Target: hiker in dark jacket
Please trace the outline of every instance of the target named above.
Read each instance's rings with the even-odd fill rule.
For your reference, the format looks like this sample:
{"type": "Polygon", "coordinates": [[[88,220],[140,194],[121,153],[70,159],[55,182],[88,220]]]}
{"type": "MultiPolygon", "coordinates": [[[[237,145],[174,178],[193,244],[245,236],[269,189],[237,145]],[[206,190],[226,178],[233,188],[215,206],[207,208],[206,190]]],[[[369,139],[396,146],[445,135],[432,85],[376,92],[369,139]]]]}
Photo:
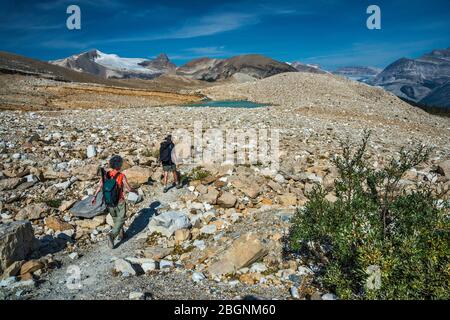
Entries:
{"type": "Polygon", "coordinates": [[[168,180],[168,176],[169,172],[173,172],[173,179],[174,181],[172,186],[177,186],[178,189],[182,187],[178,180],[177,166],[172,159],[172,153],[175,146],[172,140],[172,136],[168,135],[165,139],[160,145],[160,161],[163,167],[163,171],[164,177],[163,175],[164,187],[163,192],[165,193],[171,188],[167,186],[168,180]]]}
{"type": "Polygon", "coordinates": [[[126,176],[120,172],[123,164],[123,159],[117,155],[111,158],[109,162],[110,169],[107,173],[102,169],[101,177],[99,186],[91,203],[95,204],[97,195],[101,190],[104,196],[104,200],[112,217],[114,222],[114,226],[112,230],[108,235],[108,244],[111,249],[114,248],[114,240],[118,235],[121,241],[125,236],[123,227],[126,217],[126,206],[124,192],[124,187],[130,192],[137,193],[128,183],[126,176]]]}

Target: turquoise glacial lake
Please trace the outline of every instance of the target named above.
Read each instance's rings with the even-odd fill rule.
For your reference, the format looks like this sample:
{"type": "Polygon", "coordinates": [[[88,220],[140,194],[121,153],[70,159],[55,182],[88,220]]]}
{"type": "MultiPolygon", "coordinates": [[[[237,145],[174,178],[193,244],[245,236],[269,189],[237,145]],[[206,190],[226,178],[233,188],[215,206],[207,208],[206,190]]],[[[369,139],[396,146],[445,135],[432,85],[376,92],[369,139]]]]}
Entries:
{"type": "Polygon", "coordinates": [[[242,100],[233,101],[231,100],[215,101],[210,100],[206,101],[203,101],[199,103],[194,103],[185,105],[183,106],[190,107],[205,107],[226,108],[242,108],[249,109],[265,107],[270,106],[269,104],[265,104],[248,101],[242,100]]]}

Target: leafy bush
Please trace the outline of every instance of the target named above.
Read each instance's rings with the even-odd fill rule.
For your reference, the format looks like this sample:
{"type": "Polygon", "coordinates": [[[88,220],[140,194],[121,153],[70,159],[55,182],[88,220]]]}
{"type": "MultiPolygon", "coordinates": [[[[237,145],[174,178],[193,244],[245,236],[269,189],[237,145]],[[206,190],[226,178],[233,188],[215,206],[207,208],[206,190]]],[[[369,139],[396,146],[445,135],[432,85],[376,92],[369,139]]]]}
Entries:
{"type": "Polygon", "coordinates": [[[188,177],[189,181],[198,180],[202,180],[210,176],[211,174],[210,172],[206,170],[201,167],[197,167],[193,169],[192,170],[188,175],[188,177]]]}
{"type": "Polygon", "coordinates": [[[348,141],[342,143],[343,154],[333,160],[339,174],[335,184],[336,202],[332,203],[325,199],[326,193],[318,184],[309,195],[310,200],[304,209],[299,209],[294,218],[289,238],[290,249],[303,255],[320,268],[318,279],[325,288],[334,292],[342,299],[450,299],[449,282],[449,227],[448,202],[438,201],[439,196],[434,193],[430,185],[417,183],[412,190],[407,190],[400,180],[407,171],[428,159],[431,150],[419,145],[412,152],[401,148],[399,157],[394,158],[382,169],[375,170],[369,166],[366,151],[370,133],[366,133],[361,144],[355,150],[348,141]]]}

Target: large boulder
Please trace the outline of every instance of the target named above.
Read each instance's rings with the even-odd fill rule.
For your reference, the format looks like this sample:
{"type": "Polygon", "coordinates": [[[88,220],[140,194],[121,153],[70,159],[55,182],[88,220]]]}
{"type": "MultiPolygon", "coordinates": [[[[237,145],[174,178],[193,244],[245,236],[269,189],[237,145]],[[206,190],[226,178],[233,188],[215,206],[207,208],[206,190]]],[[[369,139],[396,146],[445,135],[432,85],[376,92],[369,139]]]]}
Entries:
{"type": "Polygon", "coordinates": [[[233,186],[240,190],[243,193],[250,198],[254,199],[255,198],[260,194],[260,187],[257,183],[249,181],[244,181],[244,178],[233,178],[231,182],[233,186]]]}
{"type": "Polygon", "coordinates": [[[37,241],[34,236],[33,229],[30,222],[26,221],[15,221],[0,225],[0,274],[14,262],[24,260],[37,246],[37,241]]]}
{"type": "Polygon", "coordinates": [[[72,175],[77,177],[79,180],[84,181],[99,179],[98,170],[99,172],[99,166],[94,164],[89,164],[91,165],[87,165],[79,167],[72,168],[70,171],[72,175]]]}
{"type": "Polygon", "coordinates": [[[90,196],[85,199],[78,202],[69,210],[72,215],[79,217],[88,218],[92,218],[105,212],[106,210],[106,206],[103,201],[103,195],[101,191],[97,196],[95,204],[92,203],[93,196],[90,196]]]}
{"type": "Polygon", "coordinates": [[[218,198],[217,203],[218,205],[224,208],[230,208],[234,207],[237,201],[237,199],[234,195],[229,192],[225,192],[218,198]]]}
{"type": "Polygon", "coordinates": [[[134,166],[122,172],[125,174],[125,175],[129,184],[134,188],[137,188],[143,184],[146,184],[152,176],[152,172],[150,168],[147,168],[138,166],[134,166]]]}
{"type": "Polygon", "coordinates": [[[244,267],[247,267],[261,258],[267,253],[261,242],[254,234],[248,233],[235,240],[231,246],[227,249],[219,260],[209,266],[208,271],[213,276],[217,276],[227,274],[231,274],[244,267]]]}
{"type": "Polygon", "coordinates": [[[9,179],[1,179],[0,182],[0,191],[3,191],[10,190],[14,189],[23,182],[24,182],[24,179],[22,178],[11,178],[9,179]]]}
{"type": "Polygon", "coordinates": [[[57,217],[47,217],[45,220],[45,225],[49,228],[55,231],[62,231],[69,230],[73,229],[73,226],[57,217]]]}
{"type": "Polygon", "coordinates": [[[167,237],[171,237],[175,232],[177,230],[190,228],[191,226],[187,213],[183,211],[169,211],[153,217],[149,223],[149,229],[152,233],[154,232],[158,232],[167,237]]]}
{"type": "Polygon", "coordinates": [[[50,210],[50,208],[44,203],[38,203],[36,204],[28,205],[28,206],[20,210],[15,217],[15,220],[36,220],[42,218],[43,218],[47,215],[50,210]]]}
{"type": "Polygon", "coordinates": [[[450,160],[446,160],[438,164],[437,171],[440,174],[450,178],[450,160]]]}

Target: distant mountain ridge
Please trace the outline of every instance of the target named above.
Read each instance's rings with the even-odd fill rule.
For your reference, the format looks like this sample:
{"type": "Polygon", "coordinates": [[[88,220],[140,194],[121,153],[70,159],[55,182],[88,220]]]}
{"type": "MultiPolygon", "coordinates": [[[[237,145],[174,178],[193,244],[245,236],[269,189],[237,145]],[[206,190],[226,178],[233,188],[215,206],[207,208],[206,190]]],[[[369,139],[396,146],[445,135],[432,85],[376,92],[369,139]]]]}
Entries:
{"type": "Polygon", "coordinates": [[[347,66],[345,67],[341,67],[332,72],[333,74],[343,76],[352,80],[360,81],[361,82],[365,82],[365,83],[369,81],[379,74],[382,70],[374,67],[360,66],[347,66]]]}
{"type": "Polygon", "coordinates": [[[244,74],[250,78],[259,79],[285,72],[296,72],[297,70],[288,64],[257,54],[243,55],[233,57],[226,59],[222,59],[202,58],[193,60],[182,66],[178,67],[170,61],[166,54],[161,54],[156,58],[152,60],[140,58],[123,58],[113,54],[107,54],[95,49],[90,51],[71,56],[67,58],[58,60],[50,61],[50,63],[61,66],[80,72],[84,72],[107,78],[131,78],[152,79],[166,73],[181,75],[195,80],[212,81],[227,79],[238,73],[244,74]]]}
{"type": "Polygon", "coordinates": [[[368,82],[370,85],[380,86],[389,91],[402,98],[413,102],[430,106],[443,107],[450,108],[449,92],[450,72],[450,48],[435,50],[416,59],[402,58],[394,62],[388,66],[372,80],[368,82]]]}

